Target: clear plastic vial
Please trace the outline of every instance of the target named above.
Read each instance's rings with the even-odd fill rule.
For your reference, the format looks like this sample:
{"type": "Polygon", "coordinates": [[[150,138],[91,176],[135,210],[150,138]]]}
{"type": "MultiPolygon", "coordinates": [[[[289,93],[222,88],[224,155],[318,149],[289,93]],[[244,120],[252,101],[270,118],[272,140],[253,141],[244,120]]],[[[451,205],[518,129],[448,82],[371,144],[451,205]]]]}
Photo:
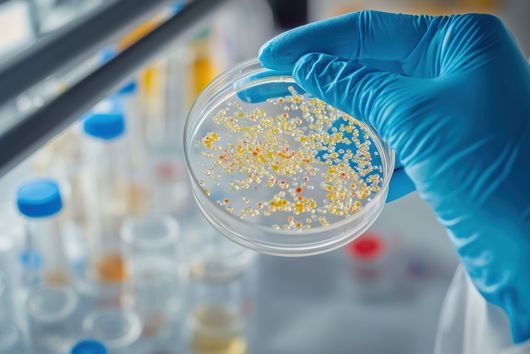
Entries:
{"type": "Polygon", "coordinates": [[[83,329],[84,335],[88,338],[92,338],[105,344],[111,353],[130,353],[133,345],[137,342],[141,335],[142,331],[142,322],[136,313],[131,310],[116,309],[108,308],[109,309],[98,310],[87,315],[83,321],[83,329]]]}
{"type": "Polygon", "coordinates": [[[88,267],[88,273],[91,279],[104,284],[118,284],[123,282],[127,276],[125,264],[121,253],[119,235],[121,224],[133,207],[133,188],[131,184],[131,165],[128,159],[126,142],[124,138],[125,130],[125,117],[119,113],[92,113],[84,120],[83,127],[86,137],[84,146],[86,173],[85,191],[87,206],[87,223],[86,232],[88,267]]]}
{"type": "Polygon", "coordinates": [[[126,120],[128,130],[127,137],[128,144],[130,149],[131,163],[136,173],[137,173],[143,168],[145,168],[146,160],[146,138],[144,133],[145,129],[144,108],[141,101],[138,88],[138,84],[136,80],[131,80],[131,81],[120,89],[119,89],[114,98],[117,102],[118,107],[124,115],[126,120]]]}
{"type": "Polygon", "coordinates": [[[41,354],[53,354],[65,352],[73,340],[76,333],[74,326],[74,319],[76,311],[78,307],[78,298],[75,292],[69,287],[49,286],[42,286],[29,293],[26,303],[26,308],[29,325],[29,332],[32,349],[35,352],[41,354]]]}
{"type": "Polygon", "coordinates": [[[171,334],[170,321],[178,316],[181,310],[185,292],[185,286],[181,270],[182,266],[179,254],[180,238],[179,227],[176,221],[168,215],[147,215],[146,216],[127,219],[122,228],[122,238],[124,246],[125,254],[130,271],[129,288],[134,307],[144,323],[144,335],[154,337],[166,337],[171,334]]]}
{"type": "Polygon", "coordinates": [[[26,285],[31,288],[41,285],[66,285],[71,283],[68,257],[64,248],[61,223],[58,216],[62,208],[62,199],[58,184],[53,179],[35,179],[20,186],[17,191],[17,206],[20,213],[24,216],[26,233],[25,248],[22,255],[23,267],[23,275],[26,285]]]}
{"type": "Polygon", "coordinates": [[[348,265],[351,273],[355,295],[362,301],[379,301],[400,296],[400,285],[403,281],[403,277],[405,273],[404,265],[403,261],[404,257],[400,252],[400,238],[395,235],[386,235],[371,230],[349,244],[345,249],[349,259],[348,265]]]}
{"type": "Polygon", "coordinates": [[[194,354],[243,354],[247,352],[247,342],[245,332],[244,296],[240,277],[227,282],[198,281],[193,284],[193,297],[192,310],[189,322],[190,326],[190,352],[194,354]]]}
{"type": "Polygon", "coordinates": [[[16,279],[19,274],[16,268],[16,257],[13,242],[9,239],[4,237],[0,237],[0,354],[22,353],[26,353],[27,348],[22,329],[20,311],[21,307],[17,300],[19,298],[18,285],[16,279]]]}
{"type": "Polygon", "coordinates": [[[187,258],[188,272],[191,279],[200,279],[212,281],[228,281],[240,275],[251,265],[257,254],[257,253],[239,245],[227,239],[218,231],[209,224],[199,215],[185,228],[184,247],[184,253],[187,258]]]}

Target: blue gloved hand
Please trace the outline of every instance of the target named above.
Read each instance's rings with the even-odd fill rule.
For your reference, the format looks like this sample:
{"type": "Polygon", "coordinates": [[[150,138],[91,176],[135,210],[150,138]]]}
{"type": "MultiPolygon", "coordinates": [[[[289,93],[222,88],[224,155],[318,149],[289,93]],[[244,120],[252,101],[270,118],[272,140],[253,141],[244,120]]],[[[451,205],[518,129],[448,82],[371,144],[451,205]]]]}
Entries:
{"type": "Polygon", "coordinates": [[[403,189],[393,194],[402,194],[410,190],[407,174],[421,195],[433,209],[447,230],[472,281],[486,300],[503,308],[510,321],[514,342],[530,339],[530,71],[528,65],[502,23],[495,16],[474,14],[444,17],[398,15],[369,11],[350,14],[301,27],[285,33],[267,43],[260,52],[260,60],[265,67],[275,70],[292,71],[297,82],[309,93],[356,117],[372,124],[396,151],[405,168],[390,187],[403,189]]]}

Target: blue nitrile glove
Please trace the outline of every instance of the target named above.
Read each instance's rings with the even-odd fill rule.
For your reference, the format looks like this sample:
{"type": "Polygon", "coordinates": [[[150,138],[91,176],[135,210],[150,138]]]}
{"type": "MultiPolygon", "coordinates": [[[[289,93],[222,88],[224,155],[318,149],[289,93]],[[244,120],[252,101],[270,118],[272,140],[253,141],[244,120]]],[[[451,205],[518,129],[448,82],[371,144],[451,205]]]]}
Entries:
{"type": "MultiPolygon", "coordinates": [[[[351,14],[301,27],[283,34],[267,43],[260,52],[260,60],[265,67],[275,70],[292,71],[297,82],[308,92],[356,117],[372,124],[396,151],[405,171],[446,228],[472,281],[486,300],[503,308],[510,320],[513,339],[517,343],[530,338],[530,73],[528,65],[502,23],[495,16],[474,14],[444,17],[398,15],[370,11],[351,14]]],[[[395,180],[391,188],[411,189],[395,180]]],[[[398,173],[396,177],[408,184],[405,173],[398,173]]]]}

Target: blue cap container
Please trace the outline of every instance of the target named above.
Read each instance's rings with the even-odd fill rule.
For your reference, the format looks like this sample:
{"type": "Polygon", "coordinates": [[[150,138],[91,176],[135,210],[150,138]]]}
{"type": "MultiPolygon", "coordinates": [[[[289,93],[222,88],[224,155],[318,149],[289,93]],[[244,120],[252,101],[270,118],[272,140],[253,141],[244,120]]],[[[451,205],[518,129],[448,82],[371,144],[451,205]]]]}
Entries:
{"type": "Polygon", "coordinates": [[[36,179],[23,184],[18,188],[16,196],[17,200],[17,205],[19,212],[25,216],[32,218],[43,218],[52,216],[58,213],[62,208],[62,200],[60,190],[58,185],[54,180],[42,178],[44,179],[36,179]]]}
{"type": "Polygon", "coordinates": [[[106,140],[111,140],[120,137],[125,131],[125,119],[122,113],[113,112],[115,113],[90,113],[85,119],[83,123],[83,128],[86,134],[99,139],[106,140]]]}
{"type": "Polygon", "coordinates": [[[127,95],[134,94],[137,90],[137,84],[136,80],[131,80],[117,91],[117,94],[120,95],[127,95]]]}
{"type": "Polygon", "coordinates": [[[83,340],[78,342],[77,342],[71,350],[69,354],[107,354],[108,352],[105,346],[101,342],[94,340],[83,340]]]}

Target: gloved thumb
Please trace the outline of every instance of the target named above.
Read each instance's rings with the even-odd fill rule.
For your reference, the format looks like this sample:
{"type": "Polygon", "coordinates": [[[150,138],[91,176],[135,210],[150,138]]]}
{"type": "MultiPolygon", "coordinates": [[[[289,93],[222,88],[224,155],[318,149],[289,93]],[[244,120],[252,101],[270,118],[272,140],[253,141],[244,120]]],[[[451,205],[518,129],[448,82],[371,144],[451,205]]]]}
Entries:
{"type": "Polygon", "coordinates": [[[412,99],[415,94],[409,91],[414,87],[410,81],[415,79],[398,74],[394,72],[383,71],[365,66],[356,61],[320,53],[310,53],[301,57],[296,63],[293,70],[293,76],[300,86],[312,95],[358,119],[372,124],[392,147],[397,149],[395,137],[407,132],[395,132],[396,128],[403,130],[403,124],[392,124],[396,116],[407,118],[403,113],[409,110],[413,110],[412,104],[417,100],[412,99]]]}

